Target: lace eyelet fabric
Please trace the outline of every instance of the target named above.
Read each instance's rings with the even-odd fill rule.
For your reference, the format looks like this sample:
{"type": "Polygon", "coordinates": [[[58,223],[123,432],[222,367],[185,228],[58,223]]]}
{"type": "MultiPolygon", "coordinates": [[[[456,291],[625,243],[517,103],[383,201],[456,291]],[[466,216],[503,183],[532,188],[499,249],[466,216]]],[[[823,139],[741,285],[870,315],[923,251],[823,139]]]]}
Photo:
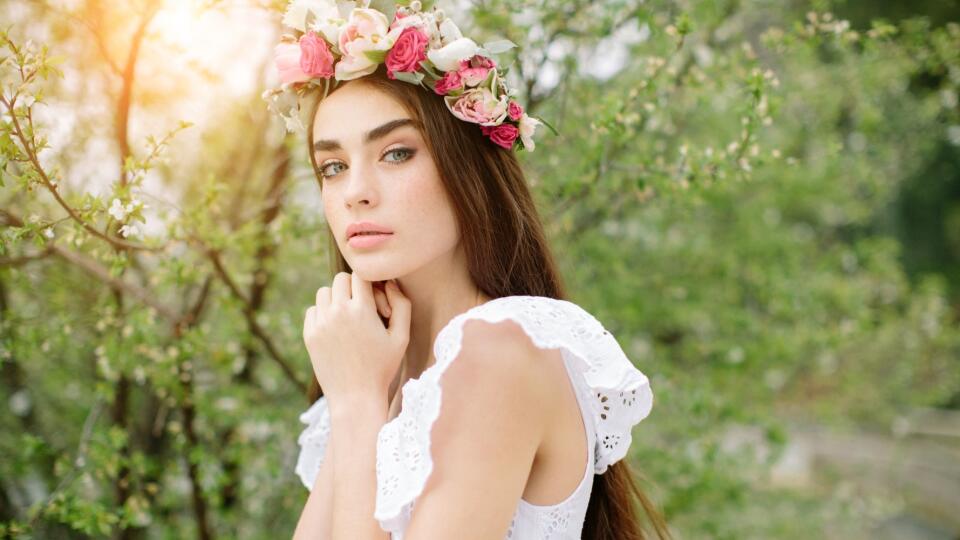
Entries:
{"type": "MultiPolygon", "coordinates": [[[[453,317],[438,333],[433,346],[435,362],[417,378],[408,380],[402,387],[401,411],[382,427],[377,438],[376,461],[377,490],[374,516],[394,540],[402,539],[416,503],[432,471],[430,430],[440,412],[442,396],[440,378],[460,352],[464,323],[473,318],[495,323],[508,319],[517,323],[538,348],[561,349],[564,363],[576,393],[587,435],[588,459],[581,482],[564,501],[550,506],[534,505],[520,498],[506,536],[515,540],[573,539],[580,538],[594,475],[604,473],[610,465],[624,458],[632,441],[631,429],[651,413],[653,397],[648,378],[633,365],[615,339],[591,314],[573,302],[548,297],[519,295],[496,298],[453,317]]],[[[309,490],[319,470],[330,431],[329,413],[324,396],[299,417],[307,425],[298,439],[301,449],[295,471],[309,490]]]]}

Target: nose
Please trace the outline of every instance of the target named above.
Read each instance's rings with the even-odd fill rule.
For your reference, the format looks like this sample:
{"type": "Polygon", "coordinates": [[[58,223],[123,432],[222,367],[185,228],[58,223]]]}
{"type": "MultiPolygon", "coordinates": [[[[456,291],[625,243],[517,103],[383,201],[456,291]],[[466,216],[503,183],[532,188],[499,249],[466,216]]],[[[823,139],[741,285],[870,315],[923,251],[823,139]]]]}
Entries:
{"type": "Polygon", "coordinates": [[[356,205],[361,205],[372,206],[377,204],[379,197],[375,175],[367,171],[361,166],[347,170],[351,173],[348,179],[348,184],[344,193],[344,203],[348,209],[356,205]]]}

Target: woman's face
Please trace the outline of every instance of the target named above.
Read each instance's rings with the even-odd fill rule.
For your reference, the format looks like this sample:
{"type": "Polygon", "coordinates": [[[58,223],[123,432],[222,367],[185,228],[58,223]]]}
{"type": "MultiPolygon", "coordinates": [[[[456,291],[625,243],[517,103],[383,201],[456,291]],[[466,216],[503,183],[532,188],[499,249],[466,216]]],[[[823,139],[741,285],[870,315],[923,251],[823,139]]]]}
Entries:
{"type": "Polygon", "coordinates": [[[359,81],[346,83],[321,101],[316,112],[313,130],[315,157],[322,184],[322,198],[325,215],[340,250],[355,274],[368,281],[378,281],[402,277],[442,255],[452,252],[459,242],[459,232],[454,213],[435,164],[412,116],[393,98],[359,81]],[[370,222],[392,233],[382,236],[358,236],[348,240],[348,226],[370,222]]]}

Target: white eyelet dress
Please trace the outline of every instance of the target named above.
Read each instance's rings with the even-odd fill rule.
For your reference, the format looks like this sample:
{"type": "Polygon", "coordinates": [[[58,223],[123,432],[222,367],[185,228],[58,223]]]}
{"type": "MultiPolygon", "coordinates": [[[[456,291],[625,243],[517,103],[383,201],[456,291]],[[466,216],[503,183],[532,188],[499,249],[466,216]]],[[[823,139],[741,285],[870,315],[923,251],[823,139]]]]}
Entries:
{"type": "MultiPolygon", "coordinates": [[[[464,323],[471,318],[494,322],[511,319],[520,325],[535,345],[541,348],[560,348],[565,367],[575,391],[587,434],[588,460],[580,484],[565,500],[554,505],[534,505],[520,498],[506,537],[513,540],[571,540],[580,538],[595,474],[603,474],[610,465],[625,457],[631,441],[631,429],[651,412],[653,397],[648,378],[633,365],[615,339],[592,315],[573,302],[539,296],[518,295],[496,298],[453,317],[438,333],[433,348],[436,361],[417,378],[408,380],[402,387],[401,412],[382,427],[378,435],[376,465],[377,490],[374,516],[394,540],[402,540],[416,502],[432,470],[430,430],[440,411],[441,395],[439,379],[460,351],[464,323]]],[[[297,439],[301,449],[295,469],[305,487],[311,489],[321,464],[330,432],[330,419],[325,397],[321,397],[298,417],[307,425],[297,439]]]]}

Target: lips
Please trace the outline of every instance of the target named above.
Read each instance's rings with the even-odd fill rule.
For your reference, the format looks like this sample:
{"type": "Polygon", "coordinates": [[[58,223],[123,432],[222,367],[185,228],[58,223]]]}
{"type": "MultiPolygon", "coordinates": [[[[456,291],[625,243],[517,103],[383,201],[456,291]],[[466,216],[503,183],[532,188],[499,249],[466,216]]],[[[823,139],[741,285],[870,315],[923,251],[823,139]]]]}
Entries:
{"type": "Polygon", "coordinates": [[[386,227],[373,222],[365,221],[350,224],[346,230],[347,241],[356,235],[393,234],[392,230],[386,227]]]}
{"type": "Polygon", "coordinates": [[[387,241],[393,236],[391,233],[376,233],[368,234],[360,233],[352,236],[348,241],[349,245],[353,248],[372,248],[378,246],[387,241]]]}

